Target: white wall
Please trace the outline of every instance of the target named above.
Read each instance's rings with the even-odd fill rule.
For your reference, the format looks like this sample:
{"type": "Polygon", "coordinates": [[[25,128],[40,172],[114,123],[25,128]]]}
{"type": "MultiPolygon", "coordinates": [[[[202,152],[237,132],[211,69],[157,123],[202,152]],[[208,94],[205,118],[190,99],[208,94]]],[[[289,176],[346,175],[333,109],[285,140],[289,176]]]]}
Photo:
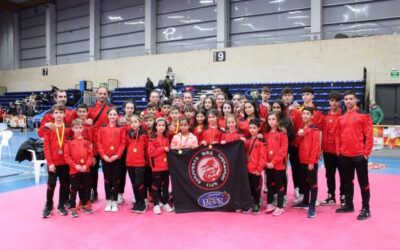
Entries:
{"type": "Polygon", "coordinates": [[[400,69],[400,35],[395,35],[373,37],[293,43],[287,44],[265,45],[230,48],[226,48],[226,62],[212,62],[212,51],[208,50],[135,57],[53,66],[49,67],[49,76],[41,76],[41,68],[34,68],[4,71],[0,75],[0,85],[7,86],[8,91],[20,91],[49,89],[50,83],[65,88],[73,88],[81,79],[90,80],[97,84],[111,78],[118,79],[120,87],[129,86],[143,86],[146,79],[149,75],[155,83],[162,78],[167,67],[172,66],[179,82],[190,83],[225,83],[302,81],[357,80],[362,79],[363,67],[368,69],[368,82],[374,95],[374,83],[399,83],[400,79],[390,79],[390,70],[394,67],[400,69]]]}

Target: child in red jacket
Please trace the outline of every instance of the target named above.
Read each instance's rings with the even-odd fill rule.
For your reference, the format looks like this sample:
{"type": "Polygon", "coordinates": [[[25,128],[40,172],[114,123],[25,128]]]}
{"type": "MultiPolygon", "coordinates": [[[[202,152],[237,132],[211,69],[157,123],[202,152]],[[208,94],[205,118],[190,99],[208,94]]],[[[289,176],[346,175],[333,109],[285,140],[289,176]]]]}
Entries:
{"type": "Polygon", "coordinates": [[[317,199],[318,189],[317,179],[318,169],[318,163],[320,156],[321,152],[320,139],[320,132],[317,127],[312,121],[314,111],[312,107],[304,107],[302,113],[302,117],[304,124],[303,128],[299,129],[298,134],[300,143],[299,144],[299,152],[301,176],[301,183],[304,187],[304,195],[303,202],[293,206],[293,208],[306,209],[308,208],[308,213],[307,217],[312,218],[316,216],[315,204],[317,199]],[[311,194],[311,200],[310,197],[310,192],[311,194]]]}
{"type": "Polygon", "coordinates": [[[249,132],[251,137],[246,141],[245,146],[246,150],[247,162],[248,174],[251,192],[251,195],[253,199],[253,214],[260,214],[260,205],[261,191],[262,183],[261,174],[266,164],[265,151],[264,146],[265,148],[264,140],[257,138],[261,127],[260,121],[257,117],[249,120],[249,132]]]}
{"type": "Polygon", "coordinates": [[[153,212],[156,214],[161,214],[161,207],[168,212],[174,211],[168,203],[169,197],[169,175],[167,157],[167,152],[169,152],[168,124],[164,118],[157,118],[154,129],[156,132],[151,136],[148,147],[148,151],[151,158],[152,174],[152,194],[154,205],[153,212]],[[161,206],[160,208],[158,197],[159,192],[160,188],[162,191],[162,195],[161,206]]]}
{"type": "Polygon", "coordinates": [[[207,127],[206,131],[205,129],[201,135],[201,139],[200,140],[202,145],[210,145],[210,147],[212,147],[211,145],[220,143],[222,135],[222,131],[218,128],[218,120],[219,114],[218,110],[213,108],[214,109],[209,110],[207,114],[208,129],[207,127]]]}
{"type": "Polygon", "coordinates": [[[279,216],[284,212],[283,207],[283,203],[285,191],[286,175],[287,154],[288,148],[288,140],[285,129],[279,126],[279,114],[273,111],[267,114],[267,123],[266,134],[263,135],[266,143],[265,151],[266,157],[266,168],[268,192],[267,203],[267,213],[273,212],[273,216],[279,216]],[[277,194],[277,208],[273,204],[273,198],[275,191],[277,194]]]}
{"type": "Polygon", "coordinates": [[[229,143],[235,141],[241,140],[245,141],[246,140],[243,133],[241,131],[237,129],[238,122],[235,114],[230,114],[226,116],[226,125],[227,131],[222,135],[221,140],[221,144],[224,144],[229,143]]]}
{"type": "Polygon", "coordinates": [[[93,213],[90,204],[88,202],[90,174],[90,168],[92,164],[93,158],[91,146],[91,142],[86,138],[84,138],[82,133],[84,129],[82,119],[77,118],[72,121],[72,130],[75,134],[70,138],[68,139],[65,147],[65,151],[64,156],[65,160],[68,164],[70,169],[69,173],[70,177],[70,194],[71,214],[70,214],[72,218],[78,217],[76,206],[76,195],[79,189],[79,194],[82,204],[81,211],[89,214],[93,213]]]}
{"type": "Polygon", "coordinates": [[[126,138],[125,129],[121,126],[117,124],[118,112],[116,108],[110,108],[107,113],[109,121],[109,124],[104,124],[99,128],[97,141],[99,153],[103,161],[104,183],[107,203],[105,209],[106,212],[112,211],[113,212],[118,212],[118,206],[117,202],[118,194],[118,184],[120,180],[120,171],[121,159],[126,143],[126,138]]]}
{"type": "Polygon", "coordinates": [[[126,165],[133,189],[134,194],[135,198],[135,204],[131,210],[131,212],[139,213],[143,213],[147,210],[147,205],[145,201],[146,191],[144,183],[145,177],[147,146],[147,136],[146,131],[142,130],[140,126],[141,122],[140,117],[136,115],[132,115],[130,122],[131,129],[128,131],[127,140],[127,148],[126,165]]]}
{"type": "Polygon", "coordinates": [[[42,214],[42,218],[48,218],[53,208],[53,198],[57,180],[58,177],[60,184],[59,203],[57,210],[61,215],[67,215],[68,213],[64,207],[65,203],[68,199],[69,173],[69,167],[64,158],[64,147],[66,138],[70,137],[71,133],[70,129],[63,121],[65,113],[65,106],[61,104],[56,104],[52,106],[52,115],[55,121],[54,125],[55,129],[54,130],[46,128],[44,134],[44,152],[48,167],[47,197],[45,207],[42,214]]]}

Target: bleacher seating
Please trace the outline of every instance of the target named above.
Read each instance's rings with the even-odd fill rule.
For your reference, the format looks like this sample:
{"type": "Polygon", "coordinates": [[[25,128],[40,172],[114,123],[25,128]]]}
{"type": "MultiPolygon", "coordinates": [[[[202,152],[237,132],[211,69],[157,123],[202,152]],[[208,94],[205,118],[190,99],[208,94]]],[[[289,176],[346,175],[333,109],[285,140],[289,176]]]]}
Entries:
{"type": "MultiPolygon", "coordinates": [[[[193,86],[195,99],[197,99],[198,95],[208,90],[212,90],[212,87],[217,85],[227,89],[233,94],[236,93],[246,94],[250,89],[256,89],[260,92],[263,87],[267,86],[271,88],[271,100],[279,98],[281,92],[284,87],[291,87],[294,92],[294,100],[302,104],[301,91],[302,87],[307,86],[307,85],[313,88],[315,92],[315,96],[314,100],[315,104],[325,110],[329,109],[328,95],[332,90],[336,90],[342,93],[350,89],[355,90],[359,99],[364,94],[365,82],[362,80],[352,80],[350,81],[327,81],[305,82],[282,82],[260,83],[227,83],[205,84],[187,84],[184,86],[193,86]]],[[[145,109],[147,101],[145,87],[128,87],[126,88],[116,88],[111,97],[111,102],[121,107],[124,101],[128,99],[134,99],[139,110],[145,109]]]]}

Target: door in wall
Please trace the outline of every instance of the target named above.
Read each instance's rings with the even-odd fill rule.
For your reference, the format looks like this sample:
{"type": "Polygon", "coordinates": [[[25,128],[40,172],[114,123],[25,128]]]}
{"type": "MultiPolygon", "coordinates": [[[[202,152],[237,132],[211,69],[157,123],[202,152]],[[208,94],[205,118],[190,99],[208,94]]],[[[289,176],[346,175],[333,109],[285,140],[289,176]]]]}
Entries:
{"type": "Polygon", "coordinates": [[[376,96],[375,100],[376,104],[380,106],[384,113],[384,119],[382,123],[384,125],[400,125],[400,121],[399,117],[400,111],[400,83],[398,84],[376,84],[376,96]]]}

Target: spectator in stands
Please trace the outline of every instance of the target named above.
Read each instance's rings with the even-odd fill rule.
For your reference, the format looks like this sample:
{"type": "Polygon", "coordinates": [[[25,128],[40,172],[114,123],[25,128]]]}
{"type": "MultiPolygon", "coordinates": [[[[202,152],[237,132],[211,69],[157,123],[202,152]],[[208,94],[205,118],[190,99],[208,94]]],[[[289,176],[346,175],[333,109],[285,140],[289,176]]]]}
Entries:
{"type": "Polygon", "coordinates": [[[17,115],[15,114],[17,114],[17,110],[15,104],[13,102],[9,102],[9,104],[7,110],[7,114],[17,115]]]}
{"type": "Polygon", "coordinates": [[[149,100],[150,93],[151,93],[154,89],[155,88],[153,83],[149,77],[147,77],[147,81],[145,85],[147,100],[149,100]]]}
{"type": "Polygon", "coordinates": [[[370,108],[370,114],[372,119],[372,123],[375,125],[381,125],[384,118],[384,114],[381,108],[377,105],[376,105],[375,101],[371,101],[369,106],[370,108]]]}
{"type": "Polygon", "coordinates": [[[168,66],[166,73],[166,77],[167,75],[170,81],[170,83],[168,84],[172,85],[176,84],[175,74],[170,66],[169,68],[168,66]]]}

